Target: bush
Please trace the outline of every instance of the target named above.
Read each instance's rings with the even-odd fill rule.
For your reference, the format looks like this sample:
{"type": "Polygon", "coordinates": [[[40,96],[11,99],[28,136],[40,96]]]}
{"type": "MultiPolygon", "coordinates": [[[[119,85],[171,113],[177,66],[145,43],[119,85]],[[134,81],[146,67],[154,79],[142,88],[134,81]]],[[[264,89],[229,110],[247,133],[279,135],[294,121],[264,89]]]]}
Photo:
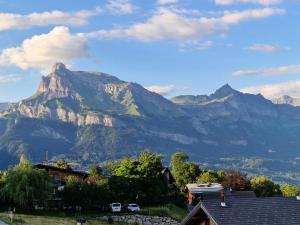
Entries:
{"type": "Polygon", "coordinates": [[[281,195],[281,191],[279,185],[275,184],[272,180],[265,176],[261,176],[259,177],[253,178],[251,181],[251,187],[252,189],[258,197],[271,197],[281,195]]]}
{"type": "Polygon", "coordinates": [[[298,195],[299,195],[300,188],[299,187],[287,184],[282,184],[280,187],[280,189],[282,193],[283,196],[288,197],[294,197],[298,195]]]}

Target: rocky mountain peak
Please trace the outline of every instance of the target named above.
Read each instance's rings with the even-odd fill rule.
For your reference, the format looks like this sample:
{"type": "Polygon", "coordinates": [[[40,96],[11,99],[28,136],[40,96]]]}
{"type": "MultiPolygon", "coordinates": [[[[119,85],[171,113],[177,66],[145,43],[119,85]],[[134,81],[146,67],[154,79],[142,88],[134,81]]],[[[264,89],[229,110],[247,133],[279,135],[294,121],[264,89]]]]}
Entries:
{"type": "Polygon", "coordinates": [[[222,98],[232,94],[234,94],[238,92],[232,88],[229,84],[226,84],[224,85],[215,91],[215,93],[211,95],[215,98],[222,98]]]}
{"type": "Polygon", "coordinates": [[[42,79],[39,85],[37,93],[47,93],[47,98],[60,97],[64,97],[68,95],[69,78],[65,75],[72,73],[66,67],[63,63],[60,62],[56,63],[52,66],[52,71],[46,76],[42,77],[42,79]]]}
{"type": "Polygon", "coordinates": [[[52,68],[52,73],[55,73],[67,70],[66,66],[62,63],[60,62],[58,62],[54,64],[52,68]]]}

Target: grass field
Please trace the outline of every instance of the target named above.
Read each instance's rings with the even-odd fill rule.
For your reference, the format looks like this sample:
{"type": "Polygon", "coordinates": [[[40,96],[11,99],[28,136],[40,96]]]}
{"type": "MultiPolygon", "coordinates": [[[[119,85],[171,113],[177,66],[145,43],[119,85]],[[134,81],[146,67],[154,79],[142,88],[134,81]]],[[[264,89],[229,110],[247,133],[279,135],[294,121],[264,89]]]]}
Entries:
{"type": "MultiPolygon", "coordinates": [[[[74,217],[64,217],[48,216],[30,215],[20,214],[16,215],[15,219],[13,223],[10,222],[10,219],[8,213],[0,213],[0,219],[10,225],[75,225],[76,221],[74,217]]],[[[108,225],[108,223],[94,219],[87,219],[87,221],[84,225],[108,225]]],[[[113,223],[117,225],[123,225],[120,223],[115,223],[117,222],[113,223]]]]}
{"type": "MultiPolygon", "coordinates": [[[[51,212],[36,212],[39,214],[35,215],[21,214],[17,214],[13,223],[10,222],[9,214],[6,212],[0,212],[0,219],[10,225],[76,225],[75,215],[71,213],[60,212],[51,212]]],[[[148,207],[141,210],[140,214],[144,215],[159,216],[167,216],[172,218],[178,221],[180,221],[186,216],[187,212],[186,210],[171,204],[167,204],[169,205],[157,207],[148,207]]],[[[85,214],[81,214],[87,219],[87,223],[84,225],[108,225],[108,223],[94,219],[97,216],[102,216],[106,214],[93,212],[91,212],[85,214]]],[[[122,225],[122,223],[116,223],[115,221],[114,225],[122,225]]],[[[129,214],[127,213],[122,213],[119,215],[125,214],[129,214]]]]}
{"type": "Polygon", "coordinates": [[[178,221],[181,221],[187,214],[187,210],[182,208],[180,208],[172,204],[169,204],[165,206],[155,207],[149,207],[142,209],[140,213],[144,215],[163,216],[167,216],[172,218],[178,221]]]}

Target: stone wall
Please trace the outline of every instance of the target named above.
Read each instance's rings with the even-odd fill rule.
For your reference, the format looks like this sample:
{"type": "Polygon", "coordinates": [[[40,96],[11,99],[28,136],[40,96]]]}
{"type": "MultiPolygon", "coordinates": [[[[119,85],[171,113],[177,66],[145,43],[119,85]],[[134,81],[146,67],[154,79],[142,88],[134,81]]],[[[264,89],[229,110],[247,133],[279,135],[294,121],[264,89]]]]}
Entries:
{"type": "MultiPolygon", "coordinates": [[[[129,224],[148,225],[180,225],[180,223],[168,217],[151,216],[139,215],[115,215],[110,217],[115,221],[113,222],[119,222],[129,224]]],[[[108,221],[109,217],[107,216],[102,216],[104,217],[99,217],[98,219],[106,221],[108,221]]]]}

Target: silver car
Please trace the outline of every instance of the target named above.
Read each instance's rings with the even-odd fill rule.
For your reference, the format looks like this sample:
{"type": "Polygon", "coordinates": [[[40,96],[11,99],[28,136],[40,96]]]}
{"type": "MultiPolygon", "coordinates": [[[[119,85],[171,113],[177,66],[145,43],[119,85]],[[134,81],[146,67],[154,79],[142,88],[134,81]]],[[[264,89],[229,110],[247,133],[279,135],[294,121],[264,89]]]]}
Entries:
{"type": "Polygon", "coordinates": [[[127,208],[129,210],[127,211],[136,212],[140,211],[140,209],[139,205],[138,205],[134,203],[130,204],[129,203],[127,208]]]}

